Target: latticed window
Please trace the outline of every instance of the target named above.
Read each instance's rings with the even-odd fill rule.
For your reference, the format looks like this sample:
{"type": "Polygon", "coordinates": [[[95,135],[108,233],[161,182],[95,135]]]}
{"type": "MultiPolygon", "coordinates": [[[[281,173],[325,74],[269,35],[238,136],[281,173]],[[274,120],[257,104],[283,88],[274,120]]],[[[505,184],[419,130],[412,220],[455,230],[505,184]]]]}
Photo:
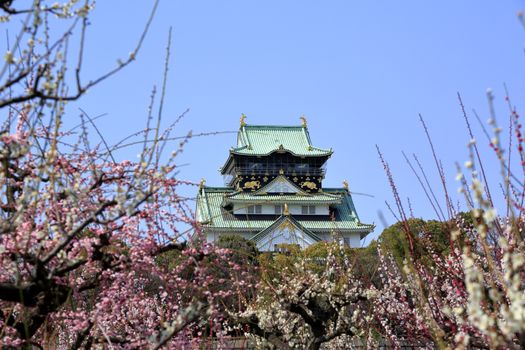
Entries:
{"type": "Polygon", "coordinates": [[[316,207],[314,206],[302,206],[301,209],[301,213],[304,215],[311,215],[316,213],[316,207]]]}
{"type": "Polygon", "coordinates": [[[262,212],[262,205],[251,205],[253,206],[248,206],[247,210],[248,214],[261,214],[262,212]]]}

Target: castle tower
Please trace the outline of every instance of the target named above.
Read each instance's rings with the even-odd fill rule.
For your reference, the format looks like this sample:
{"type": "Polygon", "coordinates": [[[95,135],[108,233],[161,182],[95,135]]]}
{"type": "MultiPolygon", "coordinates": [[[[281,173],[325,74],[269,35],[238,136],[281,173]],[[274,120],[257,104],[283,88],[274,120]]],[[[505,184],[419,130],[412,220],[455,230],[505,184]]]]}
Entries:
{"type": "Polygon", "coordinates": [[[220,171],[224,178],[224,187],[211,187],[201,184],[197,198],[197,217],[209,242],[216,241],[221,234],[236,234],[255,242],[260,251],[273,251],[280,243],[297,244],[303,248],[322,240],[327,241],[338,240],[352,247],[359,247],[361,239],[373,230],[373,225],[363,224],[359,221],[347,183],[341,188],[323,188],[323,182],[326,172],[326,164],[333,152],[329,149],[321,149],[312,145],[306,120],[303,116],[301,126],[247,125],[243,114],[237,136],[237,145],[230,149],[228,158],[220,171]]]}

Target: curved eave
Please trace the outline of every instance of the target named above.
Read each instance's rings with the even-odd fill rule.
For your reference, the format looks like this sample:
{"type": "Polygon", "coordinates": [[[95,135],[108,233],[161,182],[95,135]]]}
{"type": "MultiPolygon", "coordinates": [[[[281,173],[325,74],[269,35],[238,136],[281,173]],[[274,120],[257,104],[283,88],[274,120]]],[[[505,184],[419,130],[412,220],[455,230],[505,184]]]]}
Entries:
{"type": "Polygon", "coordinates": [[[252,193],[248,193],[238,190],[228,194],[224,194],[225,203],[252,203],[255,201],[262,203],[308,203],[334,205],[342,204],[343,198],[339,195],[332,194],[323,192],[314,194],[305,192],[295,184],[287,180],[281,175],[280,175],[267,184],[262,188],[252,193]],[[285,194],[263,191],[281,178],[284,179],[300,192],[293,194],[285,194]]]}
{"type": "MultiPolygon", "coordinates": [[[[265,229],[260,227],[241,228],[227,227],[218,227],[211,224],[201,224],[202,230],[204,232],[211,230],[212,232],[229,234],[241,231],[243,232],[256,234],[265,229]]],[[[360,239],[363,239],[367,236],[374,230],[375,226],[371,225],[373,227],[362,227],[350,229],[344,229],[340,228],[336,231],[343,233],[360,233],[360,239]]],[[[332,228],[327,228],[321,229],[317,228],[315,229],[309,229],[310,231],[318,233],[330,233],[335,230],[332,228]]]]}
{"type": "Polygon", "coordinates": [[[292,194],[282,194],[279,192],[252,192],[254,193],[238,191],[226,196],[232,198],[238,195],[245,193],[248,195],[253,196],[259,198],[263,198],[266,196],[281,196],[293,198],[315,199],[315,197],[324,196],[327,200],[329,199],[338,200],[342,201],[344,199],[340,196],[334,195],[330,193],[323,192],[311,193],[305,193],[299,192],[295,194],[291,193],[292,194]]]}
{"type": "Polygon", "coordinates": [[[286,149],[282,150],[274,150],[270,152],[266,153],[244,153],[239,150],[247,148],[245,147],[241,147],[243,148],[229,149],[229,155],[225,162],[223,166],[219,168],[221,175],[225,175],[225,169],[227,169],[229,165],[233,158],[232,155],[234,155],[260,157],[271,155],[275,153],[288,153],[294,156],[299,157],[319,158],[324,157],[330,158],[333,153],[333,150],[323,150],[319,149],[321,152],[326,152],[322,154],[298,154],[286,149]]]}
{"type": "Polygon", "coordinates": [[[271,155],[275,153],[288,153],[294,156],[301,157],[329,157],[333,154],[333,150],[327,150],[319,149],[314,147],[311,151],[306,152],[313,152],[315,151],[320,153],[314,154],[309,154],[307,153],[299,154],[285,148],[283,149],[276,149],[266,153],[256,153],[249,150],[246,152],[242,152],[248,147],[244,146],[243,147],[232,149],[230,150],[230,154],[249,156],[267,156],[271,155]]]}
{"type": "Polygon", "coordinates": [[[341,204],[342,200],[333,199],[327,200],[314,200],[306,198],[295,199],[287,198],[265,198],[264,196],[260,196],[255,203],[253,198],[225,198],[224,200],[225,204],[245,203],[248,204],[284,204],[284,203],[291,204],[303,204],[334,205],[341,204]]]}
{"type": "MultiPolygon", "coordinates": [[[[215,233],[216,231],[223,232],[237,232],[241,230],[244,232],[258,232],[267,227],[246,227],[216,226],[212,224],[201,224],[203,230],[210,229],[214,230],[215,233]]],[[[372,232],[375,227],[376,226],[370,225],[374,227],[363,227],[363,226],[356,228],[309,228],[309,230],[316,232],[332,232],[335,230],[344,233],[358,232],[361,233],[361,238],[363,238],[367,235],[372,232]]],[[[273,221],[268,220],[268,225],[272,224],[273,221]]],[[[302,225],[306,227],[303,222],[302,225]]]]}
{"type": "Polygon", "coordinates": [[[359,228],[354,231],[354,232],[356,231],[360,232],[360,239],[362,239],[364,238],[373,231],[374,231],[375,227],[375,225],[373,224],[361,224],[359,228]]]}
{"type": "Polygon", "coordinates": [[[223,166],[219,168],[221,175],[224,175],[225,173],[225,169],[227,169],[229,165],[233,158],[232,155],[231,150],[231,148],[228,156],[223,166]]]}

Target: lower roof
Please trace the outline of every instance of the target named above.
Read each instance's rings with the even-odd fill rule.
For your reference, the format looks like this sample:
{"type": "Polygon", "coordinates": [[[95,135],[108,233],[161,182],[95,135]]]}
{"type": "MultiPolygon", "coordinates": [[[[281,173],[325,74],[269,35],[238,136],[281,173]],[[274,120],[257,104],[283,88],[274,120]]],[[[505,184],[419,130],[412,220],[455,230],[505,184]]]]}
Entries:
{"type": "MultiPolygon", "coordinates": [[[[197,198],[197,208],[198,218],[204,230],[218,231],[223,232],[230,232],[242,230],[249,232],[259,232],[271,226],[277,219],[277,217],[259,217],[253,216],[248,219],[235,215],[223,207],[229,202],[227,198],[231,196],[236,190],[228,187],[207,187],[203,186],[199,191],[197,198]]],[[[343,188],[324,188],[322,193],[331,195],[331,197],[339,197],[340,201],[332,205],[334,216],[325,220],[321,220],[318,218],[294,216],[295,220],[306,229],[316,232],[359,232],[363,238],[374,229],[374,225],[361,223],[358,217],[350,194],[343,188]]]]}
{"type": "Polygon", "coordinates": [[[242,203],[265,204],[291,203],[304,204],[340,204],[342,200],[341,196],[323,193],[307,195],[283,194],[273,194],[259,195],[246,192],[236,192],[231,195],[227,195],[225,198],[225,203],[242,203]]]}

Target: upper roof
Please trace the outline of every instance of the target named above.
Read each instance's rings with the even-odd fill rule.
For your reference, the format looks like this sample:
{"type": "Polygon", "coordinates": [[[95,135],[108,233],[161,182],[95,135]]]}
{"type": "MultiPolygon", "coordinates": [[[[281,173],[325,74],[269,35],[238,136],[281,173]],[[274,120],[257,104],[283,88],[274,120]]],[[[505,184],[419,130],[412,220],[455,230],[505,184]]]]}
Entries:
{"type": "Polygon", "coordinates": [[[308,130],[306,125],[298,126],[253,125],[241,124],[237,137],[237,146],[231,149],[231,153],[242,155],[263,156],[279,151],[287,151],[296,156],[313,156],[317,157],[322,156],[329,156],[333,153],[331,149],[323,149],[315,147],[312,145],[308,130]]]}

